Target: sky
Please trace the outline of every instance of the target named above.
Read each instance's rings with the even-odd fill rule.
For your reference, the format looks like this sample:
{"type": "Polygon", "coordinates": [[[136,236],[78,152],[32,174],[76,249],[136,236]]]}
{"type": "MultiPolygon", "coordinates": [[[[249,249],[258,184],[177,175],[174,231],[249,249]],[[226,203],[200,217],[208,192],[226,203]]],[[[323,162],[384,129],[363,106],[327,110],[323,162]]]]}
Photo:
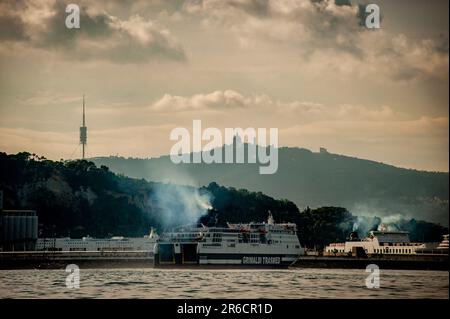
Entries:
{"type": "Polygon", "coordinates": [[[83,93],[86,97],[88,136],[87,155],[91,157],[114,155],[145,158],[168,154],[174,142],[169,139],[170,131],[178,126],[192,129],[192,121],[200,118],[203,127],[232,128],[279,128],[279,146],[302,147],[317,151],[323,146],[330,152],[378,161],[401,167],[435,171],[449,171],[449,74],[448,0],[423,0],[369,1],[379,5],[382,19],[380,29],[368,29],[362,23],[361,6],[370,2],[362,0],[193,0],[59,1],[53,0],[25,1],[0,0],[0,151],[11,153],[26,151],[57,160],[81,157],[79,142],[83,93]],[[65,28],[66,6],[69,2],[80,6],[80,29],[65,28]]]}

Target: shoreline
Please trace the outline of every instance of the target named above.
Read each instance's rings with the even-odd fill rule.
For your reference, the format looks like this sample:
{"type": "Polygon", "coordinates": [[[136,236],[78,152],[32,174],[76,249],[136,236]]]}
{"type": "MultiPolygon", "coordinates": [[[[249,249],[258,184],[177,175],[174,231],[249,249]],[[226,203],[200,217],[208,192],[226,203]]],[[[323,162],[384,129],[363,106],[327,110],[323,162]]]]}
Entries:
{"type": "Polygon", "coordinates": [[[146,252],[24,252],[0,252],[0,270],[29,269],[63,269],[70,264],[75,264],[82,268],[102,268],[106,269],[111,268],[144,268],[167,269],[278,269],[325,268],[356,269],[364,269],[370,264],[375,264],[382,269],[427,270],[440,270],[449,271],[449,262],[448,255],[392,256],[371,256],[363,258],[359,257],[323,256],[301,256],[295,262],[288,266],[284,267],[241,265],[199,265],[195,264],[154,266],[154,262],[153,255],[146,252]]]}
{"type": "Polygon", "coordinates": [[[359,257],[326,257],[304,256],[298,258],[289,268],[326,268],[365,269],[370,264],[375,264],[381,269],[421,270],[440,270],[449,271],[449,260],[447,255],[400,256],[394,256],[372,256],[363,258],[359,257]]]}

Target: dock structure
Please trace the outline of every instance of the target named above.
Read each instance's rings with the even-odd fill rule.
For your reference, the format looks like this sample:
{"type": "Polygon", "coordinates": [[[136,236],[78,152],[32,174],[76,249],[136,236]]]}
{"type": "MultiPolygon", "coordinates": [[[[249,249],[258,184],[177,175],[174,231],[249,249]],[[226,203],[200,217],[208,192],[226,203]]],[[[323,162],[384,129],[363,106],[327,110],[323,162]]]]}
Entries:
{"type": "Polygon", "coordinates": [[[290,268],[330,268],[365,269],[368,265],[373,264],[377,265],[381,269],[395,269],[418,270],[449,270],[449,260],[448,255],[443,254],[439,255],[433,254],[427,255],[384,255],[383,256],[377,255],[362,257],[348,257],[338,256],[334,257],[328,256],[300,256],[295,262],[290,265],[290,268]]]}
{"type": "Polygon", "coordinates": [[[70,252],[58,251],[24,251],[22,252],[0,252],[0,269],[56,269],[63,269],[70,264],[74,264],[84,268],[149,268],[153,267],[153,253],[146,251],[74,251],[70,252]]]}

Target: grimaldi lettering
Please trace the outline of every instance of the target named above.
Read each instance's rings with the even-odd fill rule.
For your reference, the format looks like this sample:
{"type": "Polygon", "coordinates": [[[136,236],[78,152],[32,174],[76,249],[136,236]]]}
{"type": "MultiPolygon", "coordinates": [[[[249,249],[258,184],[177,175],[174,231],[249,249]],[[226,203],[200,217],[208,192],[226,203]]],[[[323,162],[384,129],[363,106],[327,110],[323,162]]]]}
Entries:
{"type": "Polygon", "coordinates": [[[263,264],[280,264],[280,261],[281,263],[280,257],[263,257],[263,264]]]}
{"type": "Polygon", "coordinates": [[[242,259],[242,263],[245,264],[262,264],[266,265],[281,264],[281,258],[279,257],[268,257],[250,256],[244,256],[242,259]]]}
{"type": "Polygon", "coordinates": [[[261,260],[262,261],[261,257],[250,257],[244,256],[242,259],[243,264],[261,264],[261,260]]]}

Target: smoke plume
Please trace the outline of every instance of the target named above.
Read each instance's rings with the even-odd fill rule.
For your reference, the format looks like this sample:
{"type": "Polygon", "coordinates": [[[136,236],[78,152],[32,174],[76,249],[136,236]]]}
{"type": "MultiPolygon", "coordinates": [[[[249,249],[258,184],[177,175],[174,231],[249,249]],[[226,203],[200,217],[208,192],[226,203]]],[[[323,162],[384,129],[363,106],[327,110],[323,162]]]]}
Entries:
{"type": "Polygon", "coordinates": [[[361,238],[367,236],[368,233],[372,230],[377,230],[379,227],[381,223],[381,219],[379,217],[373,216],[375,217],[363,216],[358,216],[354,218],[352,227],[351,228],[353,232],[357,232],[359,237],[361,238]]]}
{"type": "Polygon", "coordinates": [[[213,207],[211,205],[212,195],[204,189],[198,189],[194,187],[171,184],[155,184],[151,198],[153,206],[157,207],[160,212],[160,221],[162,226],[166,228],[195,223],[213,207]]]}

